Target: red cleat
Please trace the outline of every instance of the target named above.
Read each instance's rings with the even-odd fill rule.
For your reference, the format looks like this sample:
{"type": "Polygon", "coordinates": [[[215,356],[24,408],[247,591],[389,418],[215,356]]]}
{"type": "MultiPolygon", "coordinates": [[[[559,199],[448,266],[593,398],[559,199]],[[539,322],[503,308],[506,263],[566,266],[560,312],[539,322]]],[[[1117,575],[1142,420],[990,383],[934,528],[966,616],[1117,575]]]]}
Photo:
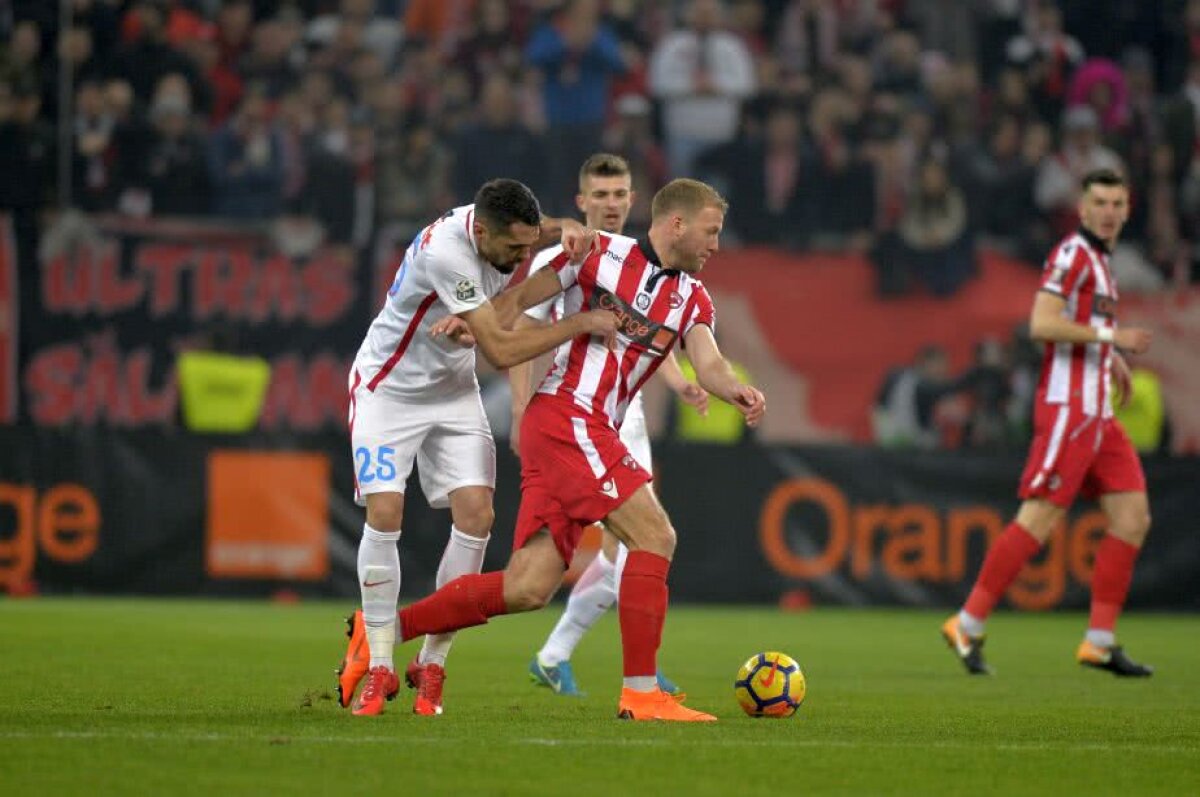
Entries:
{"type": "Polygon", "coordinates": [[[436,716],[443,714],[442,699],[442,691],[446,675],[444,668],[436,664],[421,665],[416,658],[407,666],[405,676],[408,686],[417,690],[412,713],[425,716],[436,716]]]}
{"type": "Polygon", "coordinates": [[[352,713],[357,716],[371,716],[378,715],[383,713],[386,702],[395,698],[399,690],[399,679],[394,672],[383,666],[377,666],[369,670],[366,683],[354,704],[352,713]]]}

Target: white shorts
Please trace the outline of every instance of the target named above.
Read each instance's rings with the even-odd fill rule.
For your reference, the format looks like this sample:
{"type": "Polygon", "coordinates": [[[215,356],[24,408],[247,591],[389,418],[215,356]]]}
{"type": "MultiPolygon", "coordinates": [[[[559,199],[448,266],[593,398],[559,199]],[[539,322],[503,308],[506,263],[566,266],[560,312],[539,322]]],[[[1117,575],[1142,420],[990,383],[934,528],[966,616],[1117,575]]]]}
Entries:
{"type": "Polygon", "coordinates": [[[349,417],[355,481],[355,502],[363,507],[366,495],[383,492],[404,493],[415,461],[423,493],[432,508],[446,508],[449,504],[449,492],[467,486],[495,487],[496,463],[495,445],[478,390],[470,391],[438,401],[423,403],[401,401],[380,392],[370,392],[363,383],[351,392],[349,417]]]}
{"type": "Polygon", "coordinates": [[[643,403],[639,394],[629,405],[619,433],[619,438],[640,466],[652,474],[653,468],[650,443],[647,430],[643,403]]]}

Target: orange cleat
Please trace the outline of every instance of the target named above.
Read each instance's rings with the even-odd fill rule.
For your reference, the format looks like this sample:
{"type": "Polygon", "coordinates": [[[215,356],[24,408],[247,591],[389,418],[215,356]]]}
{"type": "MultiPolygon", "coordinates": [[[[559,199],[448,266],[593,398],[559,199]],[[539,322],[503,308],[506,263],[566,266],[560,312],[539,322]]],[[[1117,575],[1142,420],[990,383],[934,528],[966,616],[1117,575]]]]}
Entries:
{"type": "Polygon", "coordinates": [[[368,671],[370,658],[366,637],[362,611],[359,609],[346,619],[347,627],[346,635],[349,639],[347,650],[337,671],[338,679],[337,689],[340,705],[344,708],[349,707],[353,699],[356,688],[368,671]]]}
{"type": "Polygon", "coordinates": [[[384,710],[386,702],[394,699],[399,692],[399,680],[395,673],[384,666],[377,666],[369,670],[366,683],[358,697],[352,710],[354,716],[372,716],[382,714],[384,710]]]}
{"type": "Polygon", "coordinates": [[[691,709],[679,703],[668,694],[657,688],[649,692],[641,692],[623,687],[618,708],[618,718],[639,721],[657,720],[687,722],[714,722],[718,720],[715,716],[691,709]]]}
{"type": "Polygon", "coordinates": [[[406,671],[406,680],[417,692],[413,708],[413,714],[425,716],[437,716],[443,714],[442,697],[443,686],[446,676],[444,668],[437,664],[420,665],[415,658],[406,671]]]}

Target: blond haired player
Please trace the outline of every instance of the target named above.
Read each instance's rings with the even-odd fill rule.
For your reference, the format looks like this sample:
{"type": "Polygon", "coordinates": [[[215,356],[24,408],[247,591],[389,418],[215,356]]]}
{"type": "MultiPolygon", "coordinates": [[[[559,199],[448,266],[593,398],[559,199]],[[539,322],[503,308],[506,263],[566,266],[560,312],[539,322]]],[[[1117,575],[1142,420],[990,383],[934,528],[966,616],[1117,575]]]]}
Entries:
{"type": "MultiPolygon", "coordinates": [[[[572,589],[565,610],[548,638],[529,663],[530,679],[562,696],[581,696],[569,659],[584,635],[606,611],[616,603],[621,570],[629,550],[609,531],[603,530],[601,547],[572,589]]],[[[632,189],[632,177],[628,163],[618,155],[597,153],[585,161],[579,170],[579,190],[575,200],[588,228],[608,233],[622,233],[636,197],[632,189]]],[[[619,430],[620,438],[636,461],[651,474],[654,470],[641,393],[632,399],[619,430]]],[[[512,448],[519,454],[519,428],[533,390],[530,378],[533,362],[526,362],[508,370],[513,398],[512,448]]],[[[667,354],[658,373],[673,391],[704,414],[707,408],[707,394],[682,374],[672,352],[667,354]]],[[[526,311],[517,327],[548,322],[564,316],[564,294],[526,311]]],[[[561,246],[542,251],[531,264],[530,275],[536,273],[561,253],[561,246]]],[[[660,689],[681,700],[683,691],[660,671],[656,675],[660,689]]]]}

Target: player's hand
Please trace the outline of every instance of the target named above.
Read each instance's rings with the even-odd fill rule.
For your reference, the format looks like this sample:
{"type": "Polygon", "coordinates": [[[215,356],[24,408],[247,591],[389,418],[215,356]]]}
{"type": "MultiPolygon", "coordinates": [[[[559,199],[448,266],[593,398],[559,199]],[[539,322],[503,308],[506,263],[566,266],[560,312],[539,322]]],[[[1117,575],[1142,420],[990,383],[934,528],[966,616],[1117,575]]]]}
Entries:
{"type": "Polygon", "coordinates": [[[436,339],[442,336],[464,348],[472,348],[476,345],[476,341],[467,322],[455,315],[447,315],[434,323],[430,328],[429,333],[432,338],[436,339]]]}
{"type": "Polygon", "coordinates": [[[1152,338],[1152,334],[1149,330],[1139,327],[1118,328],[1114,335],[1114,344],[1121,349],[1136,354],[1144,353],[1149,348],[1152,338]]]}
{"type": "Polygon", "coordinates": [[[1132,378],[1128,364],[1120,354],[1116,354],[1112,361],[1112,374],[1118,407],[1127,407],[1132,397],[1132,378]]]}
{"type": "Polygon", "coordinates": [[[577,263],[590,253],[596,242],[596,230],[586,227],[576,220],[564,218],[562,222],[561,233],[561,242],[563,249],[568,255],[570,262],[577,263]]]}
{"type": "Polygon", "coordinates": [[[606,347],[611,351],[615,349],[616,343],[616,332],[618,323],[616,315],[607,310],[591,310],[579,314],[584,325],[587,334],[604,338],[606,347]]]}
{"type": "Polygon", "coordinates": [[[708,410],[708,393],[696,383],[688,381],[684,383],[681,389],[677,391],[677,394],[682,401],[696,409],[701,417],[706,417],[708,410]]]}
{"type": "Polygon", "coordinates": [[[730,402],[742,412],[747,425],[752,428],[756,427],[765,413],[766,404],[764,395],[757,389],[749,385],[740,385],[734,392],[730,402]]]}

